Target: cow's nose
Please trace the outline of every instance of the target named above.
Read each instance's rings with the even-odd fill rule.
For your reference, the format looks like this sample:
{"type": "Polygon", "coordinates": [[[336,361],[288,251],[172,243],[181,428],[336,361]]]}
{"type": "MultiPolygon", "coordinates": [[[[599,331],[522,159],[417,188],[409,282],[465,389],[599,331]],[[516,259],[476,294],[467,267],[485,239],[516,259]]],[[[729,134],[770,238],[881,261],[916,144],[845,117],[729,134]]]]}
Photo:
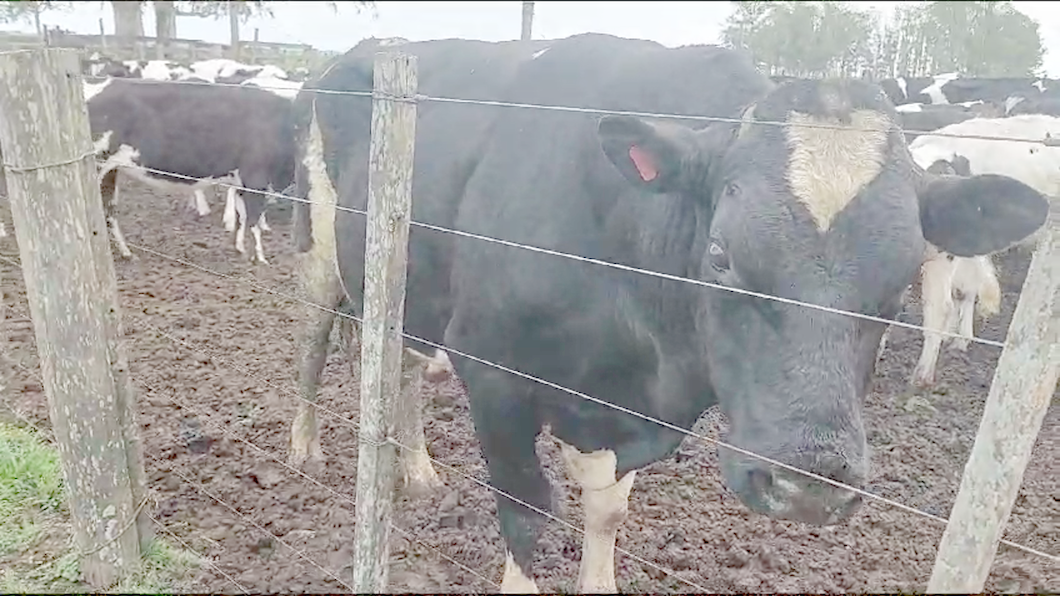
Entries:
{"type": "Polygon", "coordinates": [[[775,467],[768,464],[757,465],[746,471],[747,486],[766,510],[776,517],[818,525],[830,525],[843,522],[856,512],[862,501],[861,494],[845,487],[859,488],[864,479],[843,458],[836,456],[809,458],[813,465],[796,467],[835,481],[843,486],[822,481],[792,469],[775,467]]]}

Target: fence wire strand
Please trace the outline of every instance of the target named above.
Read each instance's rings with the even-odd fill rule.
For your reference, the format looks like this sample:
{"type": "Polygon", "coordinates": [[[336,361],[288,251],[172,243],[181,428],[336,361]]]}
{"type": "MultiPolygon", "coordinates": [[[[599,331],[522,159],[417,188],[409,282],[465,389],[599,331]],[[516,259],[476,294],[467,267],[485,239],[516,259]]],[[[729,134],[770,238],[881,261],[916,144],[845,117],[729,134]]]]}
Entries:
{"type": "MultiPolygon", "coordinates": [[[[195,555],[197,559],[216,572],[245,594],[251,594],[248,590],[204,555],[199,553],[184,540],[171,531],[163,524],[150,514],[145,515],[166,534],[174,539],[189,552],[195,555]]],[[[27,417],[18,412],[14,407],[0,399],[0,404],[20,421],[36,431],[38,435],[46,439],[53,448],[59,449],[51,432],[47,432],[27,417]]],[[[39,375],[18,363],[22,369],[40,379],[39,375]]]]}
{"type": "MultiPolygon", "coordinates": [[[[136,381],[153,393],[167,396],[180,407],[206,419],[208,424],[212,425],[231,439],[241,442],[278,463],[286,469],[310,481],[337,497],[355,506],[355,500],[339,492],[292,466],[270,452],[231,432],[222,424],[214,421],[210,415],[186,401],[177,397],[175,392],[164,392],[156,385],[142,379],[136,381]]],[[[455,559],[440,549],[417,538],[409,532],[392,523],[390,527],[411,544],[423,547],[489,585],[499,588],[499,584],[489,579],[479,572],[455,559]]],[[[302,397],[290,388],[280,386],[260,377],[241,367],[222,361],[225,367],[282,392],[294,396],[349,425],[359,434],[359,424],[354,420],[344,417],[302,397]]],[[[183,346],[212,360],[222,360],[218,356],[167,333],[156,326],[137,320],[137,324],[147,327],[158,335],[183,346]]],[[[14,364],[43,384],[43,380],[39,373],[14,360],[7,359],[14,364]]],[[[5,407],[14,413],[16,417],[42,433],[39,428],[4,402],[5,407]]],[[[214,568],[222,575],[234,583],[244,594],[249,592],[219,569],[214,568]]],[[[54,444],[54,439],[49,436],[49,441],[54,444]]],[[[402,445],[405,450],[415,450],[402,445]]],[[[21,315],[16,309],[12,308],[15,313],[21,315]]],[[[563,520],[557,520],[566,524],[563,520]]]]}
{"type": "MultiPolygon", "coordinates": [[[[867,498],[931,520],[942,525],[949,524],[947,519],[881,496],[767,457],[659,419],[603,400],[532,375],[456,350],[435,342],[403,332],[404,337],[496,369],[543,385],[663,427],[693,438],[724,448],[775,466],[839,488],[845,489],[867,498]]],[[[263,285],[256,282],[216,272],[186,260],[171,256],[140,245],[128,244],[132,248],[217,276],[250,285],[266,292],[361,324],[363,319],[263,285]]],[[[1060,563],[1060,557],[1003,539],[999,542],[1014,548],[1060,563]]],[[[431,460],[443,466],[449,466],[427,455],[431,460]]],[[[392,439],[388,439],[389,443],[398,444],[392,439]]],[[[568,523],[556,518],[561,523],[568,523]]]]}
{"type": "MultiPolygon", "coordinates": [[[[277,463],[289,472],[301,477],[326,491],[334,497],[356,507],[355,498],[341,493],[288,463],[274,453],[261,447],[229,430],[228,425],[214,420],[213,415],[200,408],[191,405],[188,401],[178,397],[175,391],[165,392],[155,384],[140,379],[139,382],[150,391],[160,395],[164,395],[181,408],[190,411],[198,417],[204,418],[209,425],[218,430],[231,440],[237,441],[249,447],[260,455],[268,458],[277,463]]],[[[411,544],[424,547],[448,562],[456,566],[480,580],[496,588],[501,586],[482,574],[448,555],[440,549],[421,540],[391,522],[390,529],[395,531],[411,544]]],[[[246,374],[246,370],[236,371],[246,374]]]]}
{"type": "MultiPolygon", "coordinates": [[[[256,529],[281,545],[291,550],[294,554],[314,567],[321,571],[347,589],[354,593],[353,588],[334,573],[320,564],[300,550],[292,546],[286,541],[272,533],[230,504],[208,490],[200,483],[189,478],[177,470],[176,466],[170,465],[167,470],[177,476],[200,492],[235,514],[240,520],[256,529]]],[[[154,461],[160,469],[167,469],[162,460],[150,454],[144,454],[149,458],[154,461]]]]}
{"type": "MultiPolygon", "coordinates": [[[[611,409],[619,411],[685,435],[741,454],[836,487],[848,490],[867,498],[931,520],[944,525],[949,524],[947,519],[890,499],[772,459],[656,418],[622,407],[517,370],[449,348],[444,345],[403,332],[404,337],[519,377],[535,382],[611,409]]],[[[364,321],[360,318],[266,286],[258,282],[220,273],[186,260],[159,252],[144,246],[128,243],[132,248],[215,276],[249,285],[267,293],[336,315],[353,321],[359,324],[364,321]]],[[[1060,557],[1001,538],[1000,543],[1060,564],[1060,557]]],[[[321,410],[358,429],[359,425],[354,421],[332,412],[321,410]]],[[[428,455],[430,460],[446,468],[450,467],[428,455]]],[[[321,406],[302,397],[298,397],[317,408],[321,406]]],[[[552,516],[552,520],[567,525],[566,521],[552,516]]],[[[486,483],[494,492],[501,492],[486,483]]],[[[517,498],[503,495],[517,502],[517,498]]],[[[390,443],[397,445],[393,440],[389,439],[390,443]]]]}
{"type": "MultiPolygon", "coordinates": [[[[400,102],[426,102],[456,104],[599,115],[626,116],[653,119],[683,120],[714,123],[743,124],[743,120],[739,118],[607,109],[587,107],[568,106],[434,96],[418,93],[410,97],[398,97],[386,95],[376,91],[357,91],[326,89],[303,86],[296,90],[278,85],[270,85],[255,79],[254,84],[230,83],[211,81],[166,80],[120,77],[111,77],[106,81],[120,80],[143,84],[167,84],[251,88],[299,93],[303,92],[317,94],[388,100],[400,102]]],[[[1039,139],[1030,139],[992,135],[971,135],[930,131],[901,129],[902,133],[945,138],[1027,143],[1051,146],[1057,140],[1046,137],[1039,139]]],[[[879,132],[874,129],[846,126],[838,124],[799,122],[787,122],[768,120],[755,120],[750,123],[770,126],[806,128],[855,132],[879,132]]]]}
{"type": "Polygon", "coordinates": [[[248,594],[252,593],[247,588],[243,586],[217,565],[212,562],[204,555],[200,554],[193,549],[187,542],[171,531],[163,524],[154,517],[147,513],[148,519],[158,526],[163,532],[175,540],[191,553],[195,554],[198,559],[204,563],[211,569],[219,574],[243,593],[248,594]]]}
{"type": "MultiPolygon", "coordinates": [[[[732,292],[749,296],[944,336],[965,339],[975,343],[1003,348],[1007,343],[943,331],[929,330],[921,326],[751,291],[518,243],[420,222],[412,221],[411,225],[433,231],[673,281],[732,292]]],[[[487,360],[473,356],[404,332],[406,338],[540,384],[683,434],[837,487],[852,491],[862,496],[945,525],[949,520],[915,508],[754,453],[667,422],[487,360]]],[[[616,110],[442,97],[419,94],[407,98],[385,97],[374,91],[346,91],[303,87],[297,92],[414,102],[428,102],[573,113],[740,124],[743,119],[616,110]]],[[[295,397],[359,431],[358,423],[301,396],[299,392],[273,383],[143,321],[136,321],[159,334],[287,395],[295,397]]],[[[268,287],[258,282],[216,272],[186,260],[164,254],[144,246],[129,244],[133,248],[219,277],[247,284],[265,292],[360,323],[361,318],[268,287]]],[[[209,491],[203,486],[170,467],[174,474],[348,589],[353,589],[340,578],[209,491]]],[[[501,490],[487,482],[427,455],[430,461],[572,530],[585,535],[584,530],[501,490]]],[[[289,471],[310,481],[336,497],[355,505],[355,501],[285,462],[279,457],[245,439],[234,435],[206,414],[207,421],[227,436],[248,445],[258,453],[275,461],[289,471]]],[[[937,137],[1053,145],[1052,139],[1032,139],[905,130],[901,132],[937,137]]],[[[391,528],[412,544],[423,546],[464,571],[494,587],[500,587],[497,583],[391,523],[391,528]]],[[[254,87],[292,91],[280,86],[125,78],[129,82],[207,85],[226,87],[254,87]]],[[[674,572],[616,546],[616,551],[701,591],[706,589],[674,572]]],[[[754,120],[753,124],[784,127],[793,126],[851,131],[850,127],[821,123],[798,123],[754,120]]],[[[220,186],[308,204],[314,201],[270,191],[259,191],[222,181],[214,181],[220,186]]],[[[1060,557],[1002,539],[1001,544],[1059,563],[1060,557]]],[[[175,178],[199,182],[209,180],[148,168],[139,169],[175,178]]],[[[245,593],[246,589],[208,559],[200,555],[200,559],[245,593]]],[[[181,407],[194,412],[200,412],[173,394],[170,398],[181,407]]],[[[337,210],[367,216],[367,211],[332,205],[337,210]]],[[[148,518],[184,545],[189,546],[152,516],[148,518]]],[[[40,380],[40,375],[19,362],[8,360],[40,380]]],[[[407,451],[419,451],[388,438],[387,442],[407,451]]],[[[141,379],[140,383],[157,394],[162,391],[141,379]]],[[[5,402],[6,407],[22,420],[27,420],[5,402]]],[[[21,268],[20,264],[0,255],[2,260],[21,268]]],[[[158,464],[164,463],[155,457],[145,454],[158,464]]]]}
{"type": "MultiPolygon", "coordinates": [[[[710,289],[714,289],[848,317],[924,332],[955,339],[964,339],[970,342],[1003,349],[1007,343],[974,336],[966,337],[958,333],[942,330],[931,330],[916,324],[816,304],[701,280],[674,275],[554,250],[505,240],[483,235],[410,220],[409,225],[433,231],[529,251],[535,253],[558,257],[636,274],[683,283],[710,289]]],[[[322,203],[271,191],[258,191],[223,181],[215,181],[217,185],[238,190],[263,194],[268,196],[311,205],[322,203]]],[[[136,166],[148,172],[193,181],[203,181],[208,179],[183,175],[156,169],[136,166]]],[[[331,204],[326,204],[337,210],[367,216],[367,211],[331,204]]]]}
{"type": "MultiPolygon", "coordinates": [[[[434,458],[427,453],[426,457],[431,461],[440,466],[464,477],[485,488],[533,510],[551,521],[554,521],[583,535],[586,531],[550,513],[535,507],[503,491],[494,487],[488,483],[434,458]]],[[[704,591],[703,587],[682,578],[677,572],[668,569],[621,548],[616,546],[617,551],[643,564],[683,582],[700,591],[704,591]]],[[[185,341],[174,337],[151,325],[146,325],[154,330],[161,336],[176,342],[191,350],[211,358],[213,357],[208,352],[185,341]]],[[[446,559],[494,586],[499,586],[458,562],[441,553],[429,545],[412,539],[418,544],[434,549],[446,559]]],[[[357,421],[335,414],[336,418],[348,424],[359,433],[360,427],[357,421]]],[[[389,438],[384,443],[394,445],[401,449],[412,452],[420,451],[389,438]]],[[[225,365],[229,369],[244,374],[249,377],[255,378],[242,367],[231,365],[225,365]]],[[[283,462],[279,462],[285,467],[317,483],[317,481],[283,462]]],[[[265,451],[255,445],[242,439],[238,439],[259,450],[265,451]]],[[[391,528],[401,533],[405,531],[392,524],[391,528]]],[[[174,401],[183,407],[183,403],[174,398],[174,401]]],[[[139,250],[144,250],[143,247],[135,246],[139,250]]],[[[301,398],[308,403],[315,405],[314,403],[301,398]]],[[[334,492],[330,487],[324,487],[328,490],[334,492]]],[[[349,497],[339,496],[345,500],[349,497]]],[[[277,293],[280,297],[284,295],[277,293]]]]}

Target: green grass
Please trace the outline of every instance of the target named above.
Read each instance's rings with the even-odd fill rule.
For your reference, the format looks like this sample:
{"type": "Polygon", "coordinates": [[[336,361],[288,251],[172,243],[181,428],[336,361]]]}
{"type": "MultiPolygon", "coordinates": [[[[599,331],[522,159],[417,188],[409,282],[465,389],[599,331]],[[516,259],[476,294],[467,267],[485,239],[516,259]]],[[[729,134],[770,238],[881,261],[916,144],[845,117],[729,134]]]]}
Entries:
{"type": "Polygon", "coordinates": [[[0,423],[0,557],[22,549],[37,540],[42,529],[38,519],[61,513],[64,509],[64,495],[61,468],[57,451],[34,432],[26,429],[0,423]]]}
{"type": "MultiPolygon", "coordinates": [[[[0,421],[0,593],[61,593],[95,591],[80,581],[80,560],[72,542],[58,450],[36,432],[0,421]]],[[[140,572],[125,579],[109,591],[129,593],[170,593],[179,590],[181,582],[198,563],[198,557],[192,553],[171,547],[166,542],[156,539],[143,555],[140,572]]]]}

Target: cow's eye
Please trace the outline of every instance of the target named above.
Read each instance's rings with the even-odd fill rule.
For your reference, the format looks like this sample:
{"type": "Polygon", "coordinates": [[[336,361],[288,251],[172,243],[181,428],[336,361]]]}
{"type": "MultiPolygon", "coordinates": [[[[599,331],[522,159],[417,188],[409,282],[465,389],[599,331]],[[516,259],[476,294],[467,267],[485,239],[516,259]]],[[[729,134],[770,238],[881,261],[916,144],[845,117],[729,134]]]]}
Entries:
{"type": "Polygon", "coordinates": [[[722,245],[717,241],[712,240],[709,245],[708,252],[711,266],[717,271],[722,272],[729,270],[730,266],[730,262],[728,254],[722,245]]]}

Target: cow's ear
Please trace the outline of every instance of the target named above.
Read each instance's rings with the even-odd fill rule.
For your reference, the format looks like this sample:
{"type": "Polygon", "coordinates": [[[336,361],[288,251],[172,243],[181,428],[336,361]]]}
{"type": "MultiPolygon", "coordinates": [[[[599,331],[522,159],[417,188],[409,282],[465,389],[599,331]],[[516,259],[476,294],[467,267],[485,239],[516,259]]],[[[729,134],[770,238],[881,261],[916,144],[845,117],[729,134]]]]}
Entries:
{"type": "Polygon", "coordinates": [[[676,191],[681,185],[682,163],[694,149],[694,133],[689,129],[678,126],[656,125],[635,117],[623,116],[605,116],[599,121],[598,132],[604,153],[628,181],[636,187],[647,191],[663,193],[676,191]]]}
{"type": "Polygon", "coordinates": [[[1010,177],[990,174],[967,177],[925,174],[918,187],[921,226],[926,240],[940,249],[956,256],[969,257],[990,254],[1013,246],[1037,231],[1046,221],[1049,209],[1048,199],[1031,187],[1010,177]]]}

